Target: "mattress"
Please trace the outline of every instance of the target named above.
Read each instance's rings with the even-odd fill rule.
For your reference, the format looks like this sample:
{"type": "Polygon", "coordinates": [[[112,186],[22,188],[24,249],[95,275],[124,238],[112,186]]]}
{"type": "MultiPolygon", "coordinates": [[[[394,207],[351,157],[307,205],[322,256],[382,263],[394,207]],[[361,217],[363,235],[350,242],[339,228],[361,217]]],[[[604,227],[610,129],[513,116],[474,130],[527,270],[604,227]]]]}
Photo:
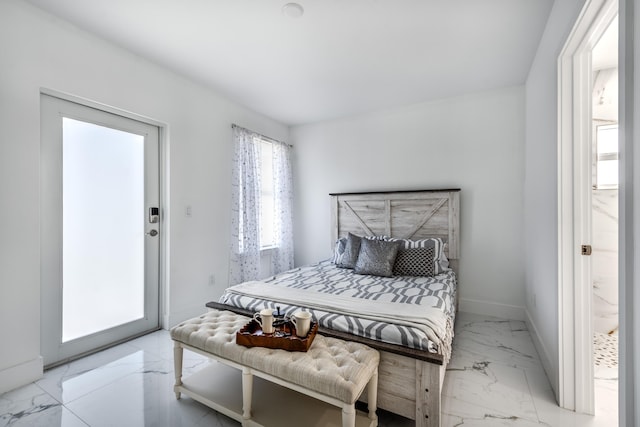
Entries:
{"type": "Polygon", "coordinates": [[[316,264],[293,269],[262,281],[267,284],[280,286],[291,289],[297,296],[303,291],[308,294],[310,302],[314,294],[334,295],[341,300],[353,301],[354,312],[360,304],[366,305],[369,300],[387,304],[399,313],[398,322],[391,319],[380,320],[355,315],[335,313],[330,310],[316,308],[304,298],[294,304],[281,302],[264,297],[251,296],[235,293],[232,286],[219,298],[221,303],[254,311],[267,307],[275,309],[279,307],[281,313],[289,315],[302,308],[310,311],[320,326],[383,342],[426,351],[443,354],[447,360],[453,332],[456,304],[457,281],[453,270],[448,270],[434,277],[418,277],[404,276],[384,277],[356,274],[350,269],[338,268],[328,260],[316,264]],[[400,316],[404,309],[411,308],[415,313],[416,307],[425,307],[425,313],[433,313],[435,308],[446,317],[448,328],[446,342],[434,342],[419,328],[411,326],[401,320],[400,316]]]}

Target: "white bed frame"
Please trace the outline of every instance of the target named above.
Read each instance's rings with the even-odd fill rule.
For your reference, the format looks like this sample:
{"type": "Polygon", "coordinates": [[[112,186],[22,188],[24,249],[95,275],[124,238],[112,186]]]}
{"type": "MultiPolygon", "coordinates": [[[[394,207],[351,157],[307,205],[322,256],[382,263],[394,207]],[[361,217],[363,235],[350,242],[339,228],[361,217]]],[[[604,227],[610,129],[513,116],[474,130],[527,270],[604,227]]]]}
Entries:
{"type": "MultiPolygon", "coordinates": [[[[331,194],[332,244],[340,237],[344,237],[350,232],[360,235],[382,235],[415,240],[428,237],[441,237],[447,244],[445,249],[451,266],[457,273],[459,254],[459,189],[447,190],[432,190],[389,192],[347,193],[331,194]]],[[[441,395],[446,367],[442,355],[406,349],[405,351],[389,345],[390,350],[379,349],[381,353],[379,372],[378,407],[415,420],[416,427],[441,427],[441,395]]]]}

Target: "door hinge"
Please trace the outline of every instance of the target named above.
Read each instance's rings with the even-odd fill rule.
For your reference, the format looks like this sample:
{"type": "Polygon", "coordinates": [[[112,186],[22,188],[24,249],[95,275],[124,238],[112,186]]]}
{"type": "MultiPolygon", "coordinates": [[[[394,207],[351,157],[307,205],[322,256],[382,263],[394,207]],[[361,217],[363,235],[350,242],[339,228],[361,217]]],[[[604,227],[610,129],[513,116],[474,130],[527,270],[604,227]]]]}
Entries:
{"type": "Polygon", "coordinates": [[[591,245],[582,245],[581,248],[581,254],[583,255],[587,255],[587,256],[592,254],[592,249],[591,245]]]}

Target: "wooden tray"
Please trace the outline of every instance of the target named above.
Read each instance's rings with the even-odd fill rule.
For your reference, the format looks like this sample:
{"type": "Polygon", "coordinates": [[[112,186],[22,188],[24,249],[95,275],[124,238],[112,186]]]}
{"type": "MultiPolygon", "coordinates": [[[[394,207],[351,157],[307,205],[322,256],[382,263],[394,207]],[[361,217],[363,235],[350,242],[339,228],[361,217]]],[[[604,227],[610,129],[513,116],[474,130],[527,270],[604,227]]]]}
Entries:
{"type": "Polygon", "coordinates": [[[274,333],[268,334],[264,333],[259,323],[254,320],[252,320],[236,333],[236,343],[248,347],[263,347],[275,349],[281,349],[289,351],[307,351],[311,345],[314,339],[318,329],[318,323],[312,321],[309,332],[306,337],[302,338],[298,337],[295,333],[295,327],[288,323],[276,327],[274,333]]]}

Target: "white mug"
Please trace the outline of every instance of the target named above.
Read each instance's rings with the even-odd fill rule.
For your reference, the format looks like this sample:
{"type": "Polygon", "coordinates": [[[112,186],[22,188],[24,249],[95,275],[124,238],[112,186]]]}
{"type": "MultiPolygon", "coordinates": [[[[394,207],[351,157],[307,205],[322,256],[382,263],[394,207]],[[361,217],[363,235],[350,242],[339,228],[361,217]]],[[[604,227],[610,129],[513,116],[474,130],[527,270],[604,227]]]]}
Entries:
{"type": "Polygon", "coordinates": [[[311,318],[312,317],[311,313],[304,311],[295,312],[291,318],[291,322],[295,325],[296,331],[296,335],[303,338],[306,337],[310,330],[311,318]]]}
{"type": "Polygon", "coordinates": [[[275,331],[273,324],[274,318],[273,313],[273,309],[264,309],[259,312],[254,314],[253,319],[261,326],[264,333],[270,334],[275,331]]]}

